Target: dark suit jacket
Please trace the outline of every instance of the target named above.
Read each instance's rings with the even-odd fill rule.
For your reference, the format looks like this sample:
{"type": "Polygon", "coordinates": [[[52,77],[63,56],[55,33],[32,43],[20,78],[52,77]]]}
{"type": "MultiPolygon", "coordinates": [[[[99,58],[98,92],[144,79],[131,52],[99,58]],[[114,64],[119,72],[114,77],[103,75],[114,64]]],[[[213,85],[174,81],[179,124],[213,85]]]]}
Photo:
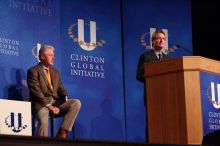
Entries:
{"type": "Polygon", "coordinates": [[[34,112],[38,111],[39,110],[43,107],[44,107],[48,104],[49,104],[52,99],[57,100],[65,101],[65,97],[67,96],[67,93],[61,81],[59,71],[52,67],[49,68],[52,82],[53,86],[53,90],[51,89],[44,72],[43,66],[40,64],[30,68],[27,72],[27,82],[30,94],[30,99],[32,104],[32,108],[34,112]]]}
{"type": "MultiPolygon", "coordinates": [[[[141,82],[145,83],[144,70],[144,63],[153,62],[159,61],[159,60],[153,49],[150,50],[144,53],[140,56],[139,61],[137,66],[136,79],[140,81],[141,82]]],[[[165,59],[170,58],[165,54],[163,54],[163,58],[165,59]]]]}

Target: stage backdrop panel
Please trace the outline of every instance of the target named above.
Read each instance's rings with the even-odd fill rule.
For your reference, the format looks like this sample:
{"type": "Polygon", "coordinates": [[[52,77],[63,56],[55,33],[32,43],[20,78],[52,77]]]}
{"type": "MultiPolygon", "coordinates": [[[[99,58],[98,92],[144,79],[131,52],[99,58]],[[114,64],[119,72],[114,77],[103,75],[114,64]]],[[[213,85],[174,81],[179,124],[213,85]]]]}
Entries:
{"type": "Polygon", "coordinates": [[[56,48],[57,56],[56,66],[60,67],[59,43],[60,37],[59,32],[60,34],[59,19],[60,15],[59,2],[58,0],[31,1],[27,0],[6,0],[0,2],[0,16],[1,20],[0,29],[0,61],[2,62],[0,66],[1,77],[0,78],[0,98],[13,99],[20,99],[28,97],[22,97],[22,92],[21,90],[23,86],[22,80],[26,81],[26,72],[29,67],[34,65],[39,62],[35,59],[36,53],[36,44],[39,43],[43,44],[44,43],[53,44],[56,48]]]}
{"type": "Polygon", "coordinates": [[[26,81],[26,73],[28,68],[38,63],[38,61],[35,57],[37,56],[37,49],[36,47],[37,43],[42,44],[49,44],[53,45],[56,49],[56,57],[55,66],[59,69],[61,64],[60,41],[60,0],[41,0],[37,1],[23,0],[5,0],[0,2],[0,16],[1,20],[0,27],[0,63],[1,61],[0,70],[0,99],[23,100],[28,100],[29,96],[26,81]]]}
{"type": "Polygon", "coordinates": [[[127,137],[127,141],[142,142],[146,141],[147,134],[145,134],[146,129],[146,114],[144,102],[144,85],[136,80],[136,72],[138,60],[140,55],[148,49],[150,49],[150,29],[163,29],[169,34],[167,39],[168,44],[167,49],[172,52],[169,54],[171,57],[188,55],[192,55],[192,42],[191,19],[191,5],[190,0],[178,0],[180,1],[170,0],[169,2],[162,0],[123,0],[123,30],[124,38],[123,42],[124,44],[124,69],[125,89],[126,109],[127,137]]]}
{"type": "Polygon", "coordinates": [[[76,138],[83,139],[104,140],[125,141],[125,122],[124,107],[122,65],[121,30],[120,7],[120,1],[116,0],[91,0],[93,1],[85,0],[66,0],[61,2],[61,34],[62,42],[61,44],[62,48],[61,52],[62,56],[62,68],[63,80],[71,98],[78,98],[81,100],[82,104],[81,110],[78,118],[75,124],[75,134],[76,138]]]}

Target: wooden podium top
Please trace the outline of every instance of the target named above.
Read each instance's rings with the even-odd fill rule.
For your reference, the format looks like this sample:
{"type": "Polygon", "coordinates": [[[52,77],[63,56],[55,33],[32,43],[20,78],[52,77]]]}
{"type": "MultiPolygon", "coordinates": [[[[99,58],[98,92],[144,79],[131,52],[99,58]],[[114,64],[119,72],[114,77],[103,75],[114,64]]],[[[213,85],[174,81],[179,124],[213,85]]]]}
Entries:
{"type": "Polygon", "coordinates": [[[158,75],[170,73],[174,72],[185,71],[192,71],[194,70],[203,71],[216,74],[220,74],[220,61],[218,61],[211,59],[199,56],[181,56],[183,57],[172,58],[161,61],[146,63],[145,66],[145,77],[153,76],[158,75]]]}

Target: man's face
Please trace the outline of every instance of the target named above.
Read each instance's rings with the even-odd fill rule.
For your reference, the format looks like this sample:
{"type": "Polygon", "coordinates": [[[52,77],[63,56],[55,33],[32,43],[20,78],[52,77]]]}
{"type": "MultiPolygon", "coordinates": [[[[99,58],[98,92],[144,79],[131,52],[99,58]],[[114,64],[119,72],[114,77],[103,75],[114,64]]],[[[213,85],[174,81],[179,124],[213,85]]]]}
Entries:
{"type": "Polygon", "coordinates": [[[156,33],[155,35],[155,39],[153,41],[153,45],[154,49],[158,51],[164,48],[165,46],[166,37],[165,36],[163,33],[156,33]]]}
{"type": "Polygon", "coordinates": [[[42,55],[42,63],[47,67],[51,66],[49,65],[54,65],[54,59],[55,61],[54,52],[52,49],[50,49],[46,51],[45,54],[42,55]]]}

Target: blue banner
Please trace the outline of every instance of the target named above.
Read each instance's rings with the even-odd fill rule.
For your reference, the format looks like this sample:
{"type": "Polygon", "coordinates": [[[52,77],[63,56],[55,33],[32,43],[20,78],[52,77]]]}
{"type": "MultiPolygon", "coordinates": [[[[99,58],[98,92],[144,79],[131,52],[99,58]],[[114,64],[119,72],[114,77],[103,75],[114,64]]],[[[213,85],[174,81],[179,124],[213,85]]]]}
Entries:
{"type": "Polygon", "coordinates": [[[70,97],[80,99],[82,103],[82,107],[77,122],[75,125],[75,133],[77,138],[84,139],[125,141],[125,124],[124,105],[123,86],[122,65],[121,34],[120,1],[116,0],[109,0],[105,1],[101,0],[95,0],[91,1],[85,0],[70,0],[68,1],[62,1],[61,10],[61,32],[62,44],[61,42],[62,50],[62,74],[64,75],[62,78],[69,92],[70,97]]]}
{"type": "Polygon", "coordinates": [[[0,60],[2,63],[0,66],[0,70],[1,74],[0,81],[1,82],[0,89],[1,90],[0,95],[1,98],[17,99],[28,98],[23,96],[28,96],[27,93],[22,92],[22,89],[27,88],[25,83],[26,79],[26,72],[28,68],[38,63],[38,61],[35,57],[37,56],[36,47],[37,43],[42,44],[51,44],[55,46],[56,50],[56,59],[57,57],[56,66],[59,67],[61,62],[59,61],[61,56],[59,52],[60,48],[60,29],[59,25],[60,19],[60,10],[59,6],[60,2],[57,0],[43,0],[39,1],[21,0],[8,0],[6,1],[1,1],[0,8],[0,15],[1,19],[0,30],[0,60]]]}

